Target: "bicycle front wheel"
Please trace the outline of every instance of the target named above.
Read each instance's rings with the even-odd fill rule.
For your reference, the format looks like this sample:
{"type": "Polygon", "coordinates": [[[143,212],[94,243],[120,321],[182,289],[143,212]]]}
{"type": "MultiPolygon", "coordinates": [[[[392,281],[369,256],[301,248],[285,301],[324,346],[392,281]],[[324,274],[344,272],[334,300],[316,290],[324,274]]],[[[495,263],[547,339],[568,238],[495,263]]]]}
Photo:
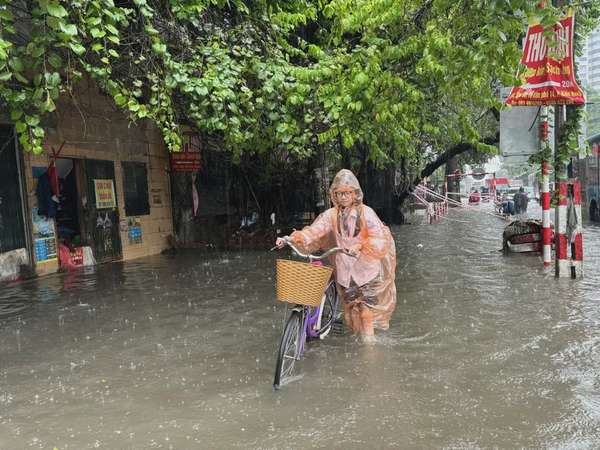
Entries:
{"type": "Polygon", "coordinates": [[[302,335],[302,331],[301,327],[302,321],[302,314],[298,311],[293,310],[285,325],[278,352],[274,379],[273,386],[276,391],[285,379],[290,377],[293,373],[295,362],[298,358],[301,344],[300,340],[302,335]]]}

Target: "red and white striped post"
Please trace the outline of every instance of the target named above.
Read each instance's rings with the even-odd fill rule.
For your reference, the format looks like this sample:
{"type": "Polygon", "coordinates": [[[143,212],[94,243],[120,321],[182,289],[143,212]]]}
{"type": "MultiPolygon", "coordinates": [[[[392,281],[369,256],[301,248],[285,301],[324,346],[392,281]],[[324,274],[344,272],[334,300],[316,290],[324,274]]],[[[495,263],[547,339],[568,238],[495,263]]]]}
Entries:
{"type": "MultiPolygon", "coordinates": [[[[551,264],[552,258],[551,248],[552,242],[552,234],[550,226],[550,201],[549,182],[550,166],[547,161],[542,161],[542,165],[541,169],[542,175],[541,189],[540,196],[542,208],[542,228],[541,232],[542,244],[542,258],[544,266],[548,268],[551,264]]],[[[542,110],[540,126],[540,141],[542,148],[548,145],[549,132],[548,111],[548,107],[544,106],[542,110]]]]}
{"type": "Polygon", "coordinates": [[[570,272],[568,256],[567,218],[569,186],[566,181],[558,181],[558,192],[559,196],[556,214],[555,244],[556,264],[556,277],[563,277],[570,276],[570,272]]]}
{"type": "Polygon", "coordinates": [[[542,236],[542,258],[544,266],[548,268],[551,264],[552,258],[551,250],[552,240],[552,234],[550,226],[550,203],[549,180],[550,167],[548,161],[542,161],[542,180],[541,193],[542,215],[542,228],[541,232],[542,236]]]}
{"type": "Polygon", "coordinates": [[[571,278],[583,278],[583,247],[582,224],[580,182],[577,178],[572,184],[573,194],[573,206],[575,209],[576,221],[577,221],[571,237],[571,278]]]}

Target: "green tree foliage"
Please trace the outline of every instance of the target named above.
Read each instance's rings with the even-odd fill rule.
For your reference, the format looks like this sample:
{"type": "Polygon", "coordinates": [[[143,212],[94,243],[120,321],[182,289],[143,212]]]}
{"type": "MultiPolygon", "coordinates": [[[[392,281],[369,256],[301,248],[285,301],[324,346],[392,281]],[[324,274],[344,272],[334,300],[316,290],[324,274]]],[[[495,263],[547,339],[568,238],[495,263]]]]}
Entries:
{"type": "Polygon", "coordinates": [[[291,76],[290,52],[285,51],[281,37],[295,24],[308,18],[312,7],[304,2],[235,1],[205,0],[164,1],[140,0],[114,2],[110,0],[0,0],[1,35],[0,40],[0,97],[7,103],[25,149],[40,152],[44,132],[40,120],[43,115],[53,111],[60,94],[70,91],[74,83],[83,76],[90,76],[133,120],[147,118],[159,125],[168,148],[176,151],[180,145],[178,124],[189,123],[203,131],[221,136],[225,147],[236,153],[254,149],[271,148],[272,141],[302,153],[309,133],[303,113],[311,99],[298,97],[299,93],[310,90],[308,86],[296,82],[291,76]]]}
{"type": "MultiPolygon", "coordinates": [[[[499,84],[513,85],[520,52],[519,39],[537,2],[521,0],[420,0],[0,0],[0,98],[5,102],[15,122],[23,148],[40,153],[44,132],[41,118],[54,110],[59,95],[70,92],[74,83],[85,75],[91,77],[133,120],[150,119],[161,129],[166,145],[175,152],[180,147],[179,124],[188,124],[221,140],[222,146],[238,157],[251,152],[278,152],[298,158],[310,156],[317,147],[350,149],[359,144],[368,149],[370,159],[383,163],[403,156],[416,161],[432,149],[445,148],[458,141],[471,143],[483,150],[491,150],[482,140],[496,124],[487,112],[500,106],[496,97],[499,84]]],[[[584,3],[579,7],[586,22],[595,18],[594,7],[584,3]]],[[[549,24],[557,11],[548,7],[543,12],[549,24]]]]}

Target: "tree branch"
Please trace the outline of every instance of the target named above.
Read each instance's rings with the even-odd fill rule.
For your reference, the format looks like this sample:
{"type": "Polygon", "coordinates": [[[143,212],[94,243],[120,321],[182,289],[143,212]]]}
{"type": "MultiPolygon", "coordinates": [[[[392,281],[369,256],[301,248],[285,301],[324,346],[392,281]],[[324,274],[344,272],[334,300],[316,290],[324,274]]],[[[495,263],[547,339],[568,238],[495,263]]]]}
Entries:
{"type": "MultiPolygon", "coordinates": [[[[406,190],[399,195],[399,202],[401,206],[416,186],[425,178],[431,175],[440,167],[446,164],[451,159],[466,152],[476,150],[476,146],[471,143],[459,143],[451,147],[441,154],[434,160],[425,165],[425,166],[413,180],[412,185],[406,190]]],[[[499,132],[494,136],[485,138],[482,142],[488,145],[493,145],[499,143],[499,132]]]]}

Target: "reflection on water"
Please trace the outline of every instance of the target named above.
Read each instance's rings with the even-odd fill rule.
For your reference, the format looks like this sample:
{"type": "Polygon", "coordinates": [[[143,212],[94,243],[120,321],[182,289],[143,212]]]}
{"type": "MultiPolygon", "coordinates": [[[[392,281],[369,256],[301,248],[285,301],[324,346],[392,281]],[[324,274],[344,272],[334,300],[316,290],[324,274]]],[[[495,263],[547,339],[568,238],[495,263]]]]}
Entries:
{"type": "Polygon", "coordinates": [[[597,448],[600,441],[600,297],[598,293],[600,253],[600,227],[586,227],[586,279],[577,281],[553,279],[553,271],[545,271],[536,255],[503,256],[500,251],[503,222],[491,216],[452,211],[449,219],[432,226],[408,225],[394,229],[398,250],[398,306],[389,332],[379,335],[377,346],[362,346],[352,335],[335,336],[309,346],[296,378],[276,394],[271,389],[275,353],[286,308],[274,302],[274,259],[279,255],[263,252],[164,255],[18,283],[0,289],[0,305],[15,306],[11,314],[0,321],[0,448],[109,448],[385,448],[597,448]]]}

